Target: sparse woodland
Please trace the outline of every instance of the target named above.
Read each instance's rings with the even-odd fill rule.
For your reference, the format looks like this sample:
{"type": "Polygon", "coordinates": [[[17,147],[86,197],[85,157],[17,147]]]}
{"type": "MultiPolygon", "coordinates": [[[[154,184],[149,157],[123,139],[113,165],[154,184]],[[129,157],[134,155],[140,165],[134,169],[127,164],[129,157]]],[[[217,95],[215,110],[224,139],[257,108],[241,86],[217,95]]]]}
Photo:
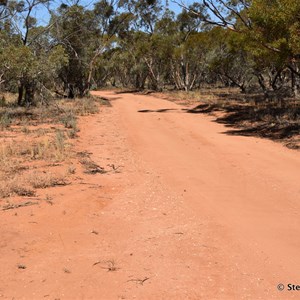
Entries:
{"type": "Polygon", "coordinates": [[[187,91],[207,86],[236,86],[244,93],[256,91],[262,92],[267,97],[274,94],[298,98],[300,75],[299,67],[300,51],[300,2],[295,0],[280,0],[276,1],[258,0],[214,0],[199,1],[188,7],[178,1],[183,11],[177,15],[169,9],[167,3],[159,1],[114,0],[110,1],[102,0],[86,7],[78,2],[66,4],[62,2],[58,7],[48,0],[32,0],[20,1],[2,0],[0,4],[0,90],[18,93],[18,105],[33,104],[38,101],[46,101],[55,94],[71,98],[85,96],[91,88],[100,88],[104,86],[128,87],[140,89],[162,90],[167,88],[187,91]],[[48,25],[43,21],[48,18],[48,25]]]}
{"type": "Polygon", "coordinates": [[[83,98],[88,95],[90,90],[106,87],[127,88],[136,90],[167,91],[200,91],[204,89],[227,88],[239,89],[239,97],[244,103],[252,103],[252,110],[265,105],[270,123],[282,118],[292,125],[292,134],[299,132],[300,64],[300,2],[296,0],[204,0],[195,2],[187,7],[184,2],[172,0],[173,5],[180,7],[181,13],[176,14],[170,9],[168,1],[103,0],[87,5],[78,1],[55,4],[48,0],[27,0],[23,1],[4,0],[0,1],[0,79],[1,105],[5,107],[7,100],[4,94],[8,92],[15,95],[17,106],[33,106],[39,104],[46,104],[58,98],[83,98]]]}
{"type": "Polygon", "coordinates": [[[0,266],[0,299],[260,299],[299,298],[300,192],[300,0],[198,0],[113,0],[0,0],[0,266]]]}

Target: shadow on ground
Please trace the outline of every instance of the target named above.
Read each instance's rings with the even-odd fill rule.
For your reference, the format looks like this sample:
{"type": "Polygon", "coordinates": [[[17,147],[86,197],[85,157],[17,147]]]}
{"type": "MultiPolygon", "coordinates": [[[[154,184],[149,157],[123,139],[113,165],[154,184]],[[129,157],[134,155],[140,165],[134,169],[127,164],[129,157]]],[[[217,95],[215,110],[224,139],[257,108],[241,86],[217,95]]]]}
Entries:
{"type": "Polygon", "coordinates": [[[150,110],[146,109],[137,111],[143,113],[159,113],[176,112],[196,114],[205,114],[216,115],[215,123],[216,122],[231,128],[223,133],[228,135],[253,136],[271,139],[274,140],[283,141],[287,147],[295,149],[300,149],[300,104],[296,103],[292,104],[288,103],[284,105],[271,103],[257,107],[253,105],[236,103],[225,106],[216,104],[200,104],[190,109],[169,109],[167,108],[155,110],[150,110]],[[220,112],[218,117],[215,112],[220,112]]]}

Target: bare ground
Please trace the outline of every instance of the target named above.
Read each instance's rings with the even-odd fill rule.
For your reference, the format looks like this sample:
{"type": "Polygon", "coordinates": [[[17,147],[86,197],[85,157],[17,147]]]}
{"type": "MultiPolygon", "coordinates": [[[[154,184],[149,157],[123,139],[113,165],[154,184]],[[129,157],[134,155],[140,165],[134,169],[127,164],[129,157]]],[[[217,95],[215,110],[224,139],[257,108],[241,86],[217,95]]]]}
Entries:
{"type": "Polygon", "coordinates": [[[225,126],[213,122],[210,116],[182,113],[182,107],[168,101],[148,96],[125,94],[116,95],[110,92],[98,92],[97,94],[111,99],[112,107],[103,108],[102,113],[81,119],[77,151],[90,151],[92,160],[110,172],[90,174],[83,173],[72,181],[71,185],[48,189],[42,193],[51,194],[52,205],[45,201],[41,201],[34,205],[1,211],[0,226],[0,299],[299,299],[300,291],[277,291],[277,284],[299,284],[300,210],[300,159],[298,151],[291,150],[270,141],[249,137],[225,135],[225,126]]]}

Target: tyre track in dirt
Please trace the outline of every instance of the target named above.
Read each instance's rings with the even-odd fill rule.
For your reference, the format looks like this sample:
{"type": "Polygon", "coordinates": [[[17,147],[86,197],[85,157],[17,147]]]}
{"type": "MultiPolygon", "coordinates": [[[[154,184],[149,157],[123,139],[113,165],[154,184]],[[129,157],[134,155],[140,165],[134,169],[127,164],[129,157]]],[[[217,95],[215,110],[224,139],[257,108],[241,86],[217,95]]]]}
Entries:
{"type": "Polygon", "coordinates": [[[2,269],[0,280],[0,299],[234,299],[297,299],[299,292],[277,291],[277,283],[297,283],[300,260],[298,253],[300,242],[300,221],[299,152],[289,150],[273,142],[252,138],[226,136],[224,127],[213,122],[211,117],[183,113],[176,104],[149,96],[126,94],[116,95],[109,91],[102,91],[95,93],[111,99],[112,107],[103,108],[100,114],[80,120],[80,134],[77,150],[90,152],[92,160],[109,171],[105,174],[82,175],[72,185],[52,190],[54,205],[43,204],[2,213],[0,221],[2,241],[0,247],[0,262],[2,269]],[[173,109],[164,113],[154,111],[159,109],[173,109]],[[26,269],[17,269],[19,263],[26,265],[26,269]]]}
{"type": "MultiPolygon", "coordinates": [[[[224,134],[227,128],[213,122],[211,117],[183,113],[182,108],[173,103],[148,96],[125,94],[120,94],[118,99],[112,101],[116,113],[121,127],[136,157],[141,159],[146,168],[152,168],[159,174],[162,185],[169,188],[174,193],[183,197],[183,211],[196,220],[206,221],[207,234],[203,235],[215,251],[209,263],[214,264],[215,277],[209,276],[210,272],[200,272],[198,276],[205,274],[203,280],[199,279],[198,290],[204,299],[219,298],[277,299],[297,297],[297,292],[279,292],[276,288],[278,283],[293,283],[297,278],[299,263],[298,252],[300,241],[297,233],[299,229],[300,165],[299,152],[292,151],[270,141],[255,138],[235,137],[224,134]],[[202,289],[200,282],[209,282],[208,277],[213,282],[211,286],[202,289]],[[209,290],[215,292],[209,294],[209,290]]],[[[117,97],[109,93],[99,92],[106,97],[117,97]]]]}

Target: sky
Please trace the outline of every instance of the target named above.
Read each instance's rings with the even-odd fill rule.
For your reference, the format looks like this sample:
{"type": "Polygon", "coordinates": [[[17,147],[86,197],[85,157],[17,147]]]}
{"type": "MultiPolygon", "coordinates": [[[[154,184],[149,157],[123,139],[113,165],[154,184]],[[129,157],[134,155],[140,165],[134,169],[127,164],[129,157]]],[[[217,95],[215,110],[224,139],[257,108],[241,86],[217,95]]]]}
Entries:
{"type": "Polygon", "coordinates": [[[171,1],[169,1],[169,8],[175,12],[177,14],[181,12],[182,8],[175,3],[171,1]]]}
{"type": "MultiPolygon", "coordinates": [[[[40,8],[36,13],[36,17],[41,25],[46,25],[49,21],[49,15],[46,9],[44,8],[40,8]]],[[[171,0],[168,1],[169,9],[173,11],[177,14],[181,12],[182,8],[175,3],[171,0]]],[[[93,4],[97,2],[97,0],[81,0],[79,3],[84,6],[85,6],[90,9],[94,8],[93,7],[93,4]]],[[[68,1],[68,0],[65,1],[61,0],[55,0],[51,3],[53,3],[52,8],[54,7],[58,7],[60,4],[66,2],[64,3],[72,2],[72,0],[68,1]]],[[[184,1],[184,3],[188,4],[192,2],[190,1],[184,1]]]]}

